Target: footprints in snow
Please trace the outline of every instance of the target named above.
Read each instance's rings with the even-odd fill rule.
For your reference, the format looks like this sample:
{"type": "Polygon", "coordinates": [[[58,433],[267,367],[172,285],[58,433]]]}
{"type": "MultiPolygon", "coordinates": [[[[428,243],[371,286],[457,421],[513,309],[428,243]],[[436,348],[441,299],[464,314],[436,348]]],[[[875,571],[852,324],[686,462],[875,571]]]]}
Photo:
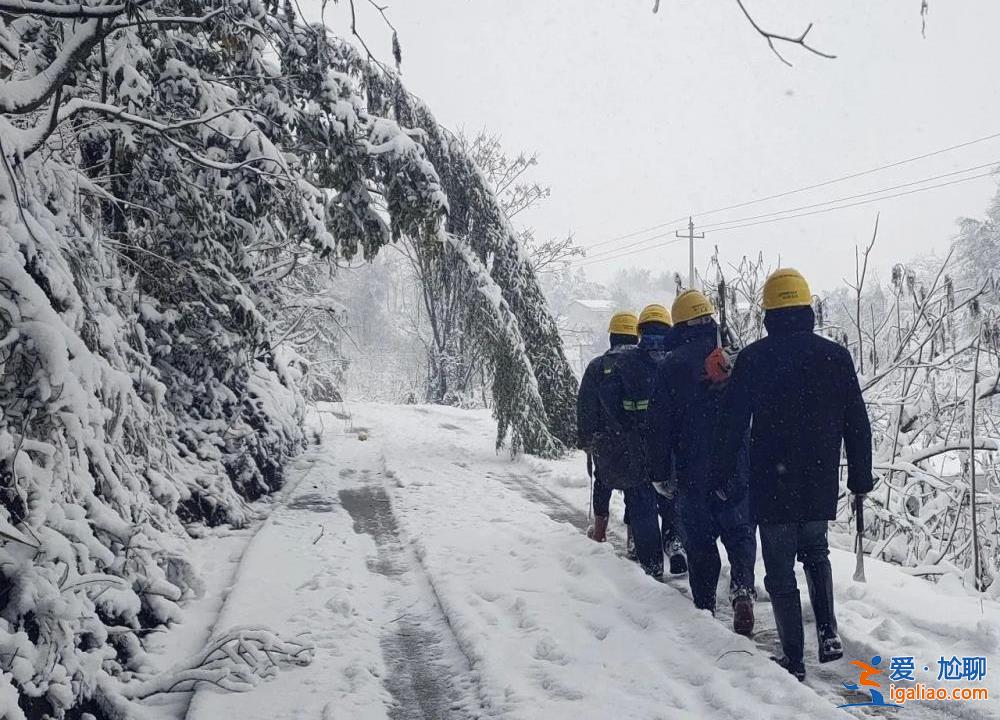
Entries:
{"type": "Polygon", "coordinates": [[[326,513],[333,512],[336,506],[334,502],[327,496],[317,493],[304,493],[295,497],[286,504],[286,507],[291,510],[305,510],[317,513],[326,513]]]}
{"type": "Polygon", "coordinates": [[[546,661],[557,665],[564,666],[569,664],[570,660],[566,654],[561,651],[557,643],[550,637],[546,636],[538,640],[535,647],[534,656],[536,659],[546,661]]]}

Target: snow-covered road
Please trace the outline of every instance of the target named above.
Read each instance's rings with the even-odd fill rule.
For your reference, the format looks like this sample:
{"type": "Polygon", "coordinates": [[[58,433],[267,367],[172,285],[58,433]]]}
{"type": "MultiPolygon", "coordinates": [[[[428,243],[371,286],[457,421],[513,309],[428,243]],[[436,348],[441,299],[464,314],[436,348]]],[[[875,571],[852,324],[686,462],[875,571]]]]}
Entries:
{"type": "MultiPolygon", "coordinates": [[[[312,665],[283,671],[248,694],[232,695],[205,688],[196,692],[187,715],[190,720],[305,718],[329,720],[483,718],[587,720],[591,718],[843,718],[837,704],[862,698],[845,692],[840,681],[858,679],[848,660],[906,654],[928,664],[943,655],[1000,657],[1000,610],[994,603],[941,589],[880,563],[869,563],[869,584],[852,584],[853,556],[833,552],[841,624],[848,658],[824,667],[809,662],[810,681],[802,686],[765,658],[774,637],[768,603],[760,602],[757,642],[734,635],[722,622],[692,608],[683,581],[656,584],[614,551],[618,542],[600,545],[585,540],[587,481],[579,456],[555,463],[530,458],[514,461],[493,451],[494,427],[486,413],[445,408],[370,406],[350,406],[342,417],[322,412],[323,442],[298,461],[284,499],[250,542],[217,626],[266,625],[287,636],[306,635],[317,645],[312,665]]],[[[1000,718],[996,699],[985,703],[937,703],[871,712],[903,713],[912,718],[1000,718]]],[[[996,674],[982,681],[1000,698],[996,674]]]]}

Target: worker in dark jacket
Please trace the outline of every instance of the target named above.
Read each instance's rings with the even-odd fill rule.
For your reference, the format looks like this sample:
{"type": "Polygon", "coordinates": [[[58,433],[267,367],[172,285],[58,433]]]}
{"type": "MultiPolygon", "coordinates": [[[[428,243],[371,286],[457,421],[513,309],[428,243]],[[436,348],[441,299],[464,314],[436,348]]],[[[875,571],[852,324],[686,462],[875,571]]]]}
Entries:
{"type": "MultiPolygon", "coordinates": [[[[663,555],[657,511],[657,494],[650,477],[652,447],[650,443],[649,421],[652,416],[652,384],[655,379],[655,373],[638,368],[634,357],[627,363],[630,349],[623,337],[626,325],[631,324],[631,332],[636,333],[637,317],[619,314],[612,321],[612,348],[589,366],[582,381],[578,403],[578,423],[579,445],[593,455],[597,475],[603,486],[623,490],[629,525],[634,540],[637,559],[647,574],[661,578],[663,571],[663,555]]],[[[607,528],[607,505],[595,505],[595,515],[604,517],[599,522],[607,528]]]]}
{"type": "MultiPolygon", "coordinates": [[[[679,517],[677,511],[676,483],[671,470],[669,453],[664,453],[662,438],[655,436],[655,428],[663,425],[663,421],[653,418],[649,424],[652,434],[648,440],[650,450],[651,476],[662,470],[662,477],[657,476],[657,507],[660,520],[661,540],[663,551],[668,561],[670,573],[675,575],[687,573],[687,563],[684,551],[679,517]]],[[[660,368],[674,347],[671,315],[669,310],[661,304],[650,304],[642,310],[638,319],[639,341],[637,347],[630,351],[626,363],[635,363],[634,372],[645,372],[653,374],[652,383],[661,382],[663,377],[660,368]]],[[[666,407],[652,407],[649,412],[666,413],[666,407]]]]}
{"type": "MultiPolygon", "coordinates": [[[[609,325],[609,349],[604,354],[593,359],[585,370],[579,390],[577,404],[578,447],[588,452],[588,462],[593,462],[593,450],[596,436],[605,429],[599,391],[600,383],[606,367],[610,368],[621,361],[623,352],[635,346],[638,340],[637,317],[632,311],[614,313],[609,325]]],[[[612,488],[605,480],[605,474],[598,460],[594,472],[591,502],[594,516],[594,520],[587,532],[588,537],[598,542],[606,542],[609,519],[612,488]]]]}
{"type": "Polygon", "coordinates": [[[849,491],[866,495],[873,487],[871,428],[851,356],[845,348],[814,333],[812,297],[806,280],[794,269],[776,270],[765,283],[763,298],[767,336],[744,349],[737,358],[725,399],[718,432],[715,481],[723,495],[738,495],[743,489],[730,483],[739,445],[749,426],[751,435],[749,491],[752,511],[760,527],[761,548],[766,570],[765,585],[771,598],[784,656],[772,658],[801,680],[805,678],[801,608],[794,570],[796,555],[803,566],[817,626],[820,663],[843,657],[834,611],[832,575],[828,554],[827,525],[836,515],[839,490],[839,472],[842,443],[846,451],[849,491]]]}
{"type": "MultiPolygon", "coordinates": [[[[755,595],[754,568],[756,557],[756,537],[745,500],[724,500],[716,494],[710,475],[715,433],[725,378],[706,371],[718,345],[719,328],[713,318],[714,306],[701,292],[690,290],[678,296],[673,305],[675,347],[662,367],[668,394],[669,420],[666,432],[674,457],[680,501],[679,510],[683,527],[692,597],[696,607],[715,612],[717,586],[722,566],[717,543],[721,537],[730,562],[730,599],[734,612],[734,629],[741,634],[750,635],[754,625],[753,602],[755,595]]],[[[736,474],[742,470],[735,463],[731,471],[736,474]]]]}

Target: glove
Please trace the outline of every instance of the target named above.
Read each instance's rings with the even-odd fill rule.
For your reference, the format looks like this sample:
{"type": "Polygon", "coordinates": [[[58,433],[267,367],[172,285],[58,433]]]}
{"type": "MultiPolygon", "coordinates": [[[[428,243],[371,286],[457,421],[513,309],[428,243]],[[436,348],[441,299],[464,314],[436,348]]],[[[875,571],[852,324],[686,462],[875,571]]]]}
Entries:
{"type": "Polygon", "coordinates": [[[661,481],[653,482],[652,484],[657,493],[668,499],[673,499],[674,495],[674,489],[667,482],[661,481]]]}

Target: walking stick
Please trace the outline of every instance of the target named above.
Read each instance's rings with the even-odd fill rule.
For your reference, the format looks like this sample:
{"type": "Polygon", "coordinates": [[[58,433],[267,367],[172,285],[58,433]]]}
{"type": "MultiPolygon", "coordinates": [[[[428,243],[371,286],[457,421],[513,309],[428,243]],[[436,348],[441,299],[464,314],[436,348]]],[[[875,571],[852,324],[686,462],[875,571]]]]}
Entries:
{"type": "Polygon", "coordinates": [[[589,451],[586,453],[587,467],[587,471],[590,484],[588,508],[588,523],[592,522],[593,500],[593,461],[591,453],[589,451]]]}
{"type": "Polygon", "coordinates": [[[866,582],[864,563],[863,542],[864,530],[863,507],[864,495],[854,495],[854,504],[856,519],[856,568],[853,577],[854,582],[866,582]]]}

